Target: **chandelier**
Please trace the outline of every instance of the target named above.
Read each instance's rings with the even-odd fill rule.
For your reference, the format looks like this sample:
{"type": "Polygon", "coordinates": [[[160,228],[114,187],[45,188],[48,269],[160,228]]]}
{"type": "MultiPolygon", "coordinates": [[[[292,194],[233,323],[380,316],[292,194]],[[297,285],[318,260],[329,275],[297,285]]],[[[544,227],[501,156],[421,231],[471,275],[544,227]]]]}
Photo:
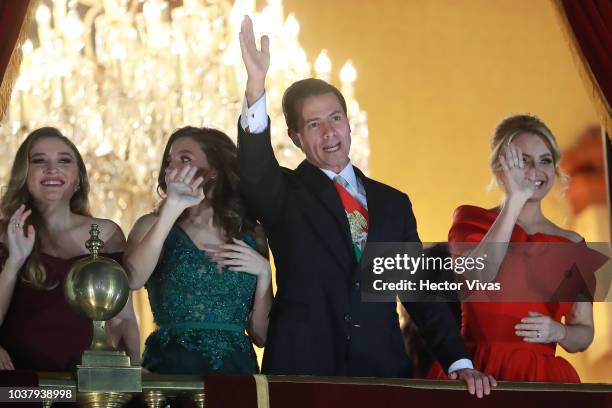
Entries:
{"type": "MultiPolygon", "coordinates": [[[[287,136],[280,103],[283,92],[293,81],[312,76],[331,82],[332,63],[324,50],[312,65],[298,41],[299,24],[293,15],[284,16],[281,0],[270,0],[260,13],[256,12],[254,0],[186,0],[180,1],[144,0],[40,0],[29,37],[22,46],[23,60],[7,112],[0,125],[0,157],[4,163],[12,163],[18,145],[29,132],[43,126],[55,126],[75,142],[84,158],[90,178],[92,211],[95,215],[111,218],[127,229],[138,216],[151,211],[158,199],[155,191],[161,155],[168,137],[177,128],[188,125],[216,127],[234,137],[244,93],[246,78],[238,41],[241,20],[246,13],[253,17],[255,29],[270,36],[272,58],[266,85],[273,147],[281,164],[293,168],[304,158],[287,136]]],[[[348,60],[340,71],[339,86],[346,99],[352,130],[352,162],[367,171],[369,154],[367,118],[354,96],[354,84],[358,73],[348,60]]],[[[0,183],[6,185],[9,167],[0,168],[0,183]]]]}

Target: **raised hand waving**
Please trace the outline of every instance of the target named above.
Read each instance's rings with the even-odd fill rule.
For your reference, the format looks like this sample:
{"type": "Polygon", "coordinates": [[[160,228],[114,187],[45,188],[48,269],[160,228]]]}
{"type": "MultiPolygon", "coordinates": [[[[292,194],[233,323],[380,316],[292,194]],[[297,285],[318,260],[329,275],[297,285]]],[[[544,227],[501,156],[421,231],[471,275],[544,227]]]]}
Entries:
{"type": "Polygon", "coordinates": [[[261,37],[261,50],[257,49],[252,21],[249,16],[245,16],[242,22],[239,37],[242,57],[248,75],[246,95],[249,106],[255,102],[263,95],[265,86],[265,79],[270,63],[269,37],[265,35],[261,37]]]}

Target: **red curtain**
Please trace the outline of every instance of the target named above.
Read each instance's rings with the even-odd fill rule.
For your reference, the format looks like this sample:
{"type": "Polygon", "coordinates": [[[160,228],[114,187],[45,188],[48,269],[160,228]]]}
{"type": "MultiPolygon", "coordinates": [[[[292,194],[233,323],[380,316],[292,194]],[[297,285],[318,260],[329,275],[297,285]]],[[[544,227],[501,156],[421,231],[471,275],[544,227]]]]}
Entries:
{"type": "Polygon", "coordinates": [[[576,40],[605,99],[609,114],[612,98],[612,2],[608,0],[562,0],[562,5],[576,40]]]}
{"type": "MultiPolygon", "coordinates": [[[[608,0],[558,0],[560,5],[559,10],[565,17],[567,29],[573,33],[575,48],[580,48],[582,64],[588,71],[589,78],[582,78],[596,88],[594,94],[598,94],[594,100],[599,109],[602,116],[602,123],[605,133],[602,139],[605,147],[605,165],[608,169],[608,205],[611,212],[612,210],[612,160],[612,108],[612,2],[608,0]]],[[[612,229],[610,232],[612,240],[612,229]]]]}
{"type": "Polygon", "coordinates": [[[14,52],[15,48],[20,36],[21,30],[31,2],[30,0],[0,0],[0,119],[3,115],[8,104],[13,83],[16,79],[21,56],[14,52]]]}

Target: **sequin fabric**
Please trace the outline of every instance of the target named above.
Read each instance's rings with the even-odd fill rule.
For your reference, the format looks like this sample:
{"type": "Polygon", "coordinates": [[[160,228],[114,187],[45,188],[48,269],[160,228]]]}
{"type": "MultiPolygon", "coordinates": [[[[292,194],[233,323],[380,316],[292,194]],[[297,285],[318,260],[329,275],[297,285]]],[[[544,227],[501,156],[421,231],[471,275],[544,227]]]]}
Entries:
{"type": "MultiPolygon", "coordinates": [[[[174,225],[166,240],[158,263],[146,285],[153,315],[158,328],[147,339],[143,356],[143,366],[154,372],[182,373],[189,372],[205,373],[210,372],[248,374],[257,373],[257,362],[251,342],[243,330],[230,330],[172,327],[177,324],[210,322],[245,327],[250,313],[257,280],[255,276],[247,273],[230,271],[226,268],[220,271],[208,255],[197,247],[190,238],[178,225],[174,225]]],[[[254,236],[247,235],[243,238],[250,246],[255,247],[254,236]]]]}

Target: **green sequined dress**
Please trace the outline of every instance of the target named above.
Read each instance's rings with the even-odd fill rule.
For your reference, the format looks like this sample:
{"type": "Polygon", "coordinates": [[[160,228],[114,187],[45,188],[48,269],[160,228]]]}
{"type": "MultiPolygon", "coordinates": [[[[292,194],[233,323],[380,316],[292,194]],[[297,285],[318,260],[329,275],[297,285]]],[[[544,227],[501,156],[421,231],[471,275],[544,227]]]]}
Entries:
{"type": "MultiPolygon", "coordinates": [[[[246,273],[229,271],[226,267],[219,273],[216,265],[205,252],[199,249],[181,227],[175,224],[168,235],[158,263],[146,285],[151,307],[158,329],[147,338],[142,365],[152,372],[169,373],[218,373],[249,374],[258,373],[256,357],[250,340],[245,333],[245,328],[251,308],[257,280],[256,276],[246,273]]],[[[255,247],[254,236],[248,235],[243,238],[250,246],[255,247]]]]}

